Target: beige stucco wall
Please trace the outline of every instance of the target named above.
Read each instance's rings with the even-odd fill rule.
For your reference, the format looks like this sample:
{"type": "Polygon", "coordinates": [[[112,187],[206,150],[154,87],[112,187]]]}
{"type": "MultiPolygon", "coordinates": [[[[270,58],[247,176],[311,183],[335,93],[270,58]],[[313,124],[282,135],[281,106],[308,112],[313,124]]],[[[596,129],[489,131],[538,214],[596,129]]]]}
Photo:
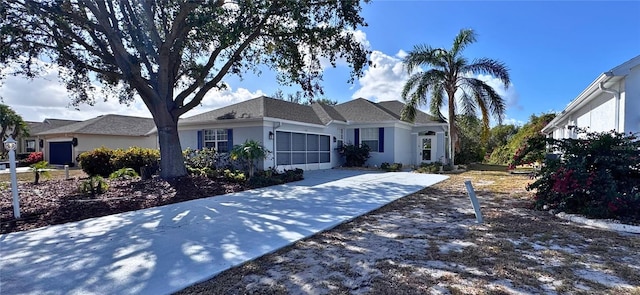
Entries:
{"type": "Polygon", "coordinates": [[[152,148],[158,148],[158,143],[156,135],[148,136],[118,136],[106,135],[66,134],[62,136],[48,136],[45,140],[43,151],[45,160],[49,162],[48,143],[51,142],[60,142],[71,141],[73,137],[78,138],[78,145],[72,148],[72,159],[76,165],[78,164],[75,160],[77,156],[83,152],[92,150],[103,146],[112,149],[135,147],[152,148]]]}

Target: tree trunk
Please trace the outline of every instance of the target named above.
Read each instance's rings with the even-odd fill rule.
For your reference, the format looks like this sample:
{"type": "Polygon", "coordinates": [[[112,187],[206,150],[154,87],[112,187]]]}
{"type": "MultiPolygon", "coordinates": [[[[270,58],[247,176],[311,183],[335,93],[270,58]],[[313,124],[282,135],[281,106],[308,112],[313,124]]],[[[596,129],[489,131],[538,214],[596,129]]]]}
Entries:
{"type": "Polygon", "coordinates": [[[451,162],[449,166],[453,166],[455,163],[455,153],[458,149],[458,143],[457,128],[455,124],[455,91],[448,91],[448,116],[449,138],[449,150],[451,162]]]}
{"type": "Polygon", "coordinates": [[[177,124],[178,119],[172,116],[168,112],[165,114],[154,114],[154,118],[158,131],[158,136],[161,160],[160,163],[160,176],[164,179],[171,179],[188,175],[184,162],[184,159],[179,139],[177,124]]]}

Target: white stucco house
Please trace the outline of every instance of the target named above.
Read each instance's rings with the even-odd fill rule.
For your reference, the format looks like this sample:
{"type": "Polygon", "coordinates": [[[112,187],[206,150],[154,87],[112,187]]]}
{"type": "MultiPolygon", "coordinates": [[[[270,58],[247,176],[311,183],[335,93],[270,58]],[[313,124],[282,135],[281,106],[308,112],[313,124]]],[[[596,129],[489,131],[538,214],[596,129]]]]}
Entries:
{"type": "Polygon", "coordinates": [[[566,138],[575,138],[579,136],[576,132],[577,128],[585,129],[589,132],[602,132],[614,130],[618,132],[640,132],[640,55],[601,74],[560,113],[546,126],[541,130],[546,135],[557,139],[566,138]]]}
{"type": "Polygon", "coordinates": [[[288,169],[299,168],[306,170],[325,169],[341,166],[343,160],[337,149],[343,144],[367,144],[371,149],[371,157],[366,164],[370,166],[379,166],[384,162],[411,165],[441,161],[445,161],[445,136],[447,124],[419,111],[413,124],[400,120],[400,113],[404,104],[398,101],[389,101],[375,103],[361,98],[333,106],[314,103],[310,105],[302,105],[263,96],[179,120],[178,125],[182,149],[191,148],[213,147],[219,152],[227,152],[235,145],[241,144],[250,139],[259,141],[272,153],[260,166],[264,168],[288,169]]]}

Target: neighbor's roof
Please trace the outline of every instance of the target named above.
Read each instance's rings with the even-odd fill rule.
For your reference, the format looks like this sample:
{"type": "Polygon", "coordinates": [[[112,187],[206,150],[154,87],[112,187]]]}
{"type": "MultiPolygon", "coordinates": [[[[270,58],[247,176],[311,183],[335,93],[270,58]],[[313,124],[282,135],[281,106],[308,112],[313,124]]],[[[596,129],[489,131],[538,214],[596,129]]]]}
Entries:
{"type": "MultiPolygon", "coordinates": [[[[374,103],[368,100],[361,98],[333,106],[315,103],[310,106],[261,96],[257,98],[235,104],[180,120],[180,124],[195,124],[217,122],[225,120],[243,120],[269,118],[273,118],[305,123],[321,125],[326,125],[332,122],[343,122],[366,123],[398,121],[404,104],[398,101],[374,103]]],[[[435,118],[419,111],[416,116],[415,124],[422,124],[438,122],[435,118]]]]}
{"type": "Polygon", "coordinates": [[[66,134],[83,134],[106,135],[140,136],[145,135],[155,127],[154,119],[111,114],[108,114],[84,121],[74,123],[37,133],[37,135],[66,134]]]}
{"type": "Polygon", "coordinates": [[[29,128],[29,134],[32,136],[39,133],[52,129],[75,123],[82,122],[80,121],[74,120],[52,119],[47,118],[42,122],[26,122],[29,128]]]}

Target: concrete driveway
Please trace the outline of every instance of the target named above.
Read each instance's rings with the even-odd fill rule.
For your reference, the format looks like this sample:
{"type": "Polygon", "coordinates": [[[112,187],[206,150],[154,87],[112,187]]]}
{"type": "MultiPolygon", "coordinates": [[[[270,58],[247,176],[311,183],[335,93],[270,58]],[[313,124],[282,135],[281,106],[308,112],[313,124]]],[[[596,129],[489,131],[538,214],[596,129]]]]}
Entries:
{"type": "Polygon", "coordinates": [[[444,180],[446,176],[403,172],[381,173],[346,170],[322,170],[305,172],[305,180],[293,183],[119,214],[21,232],[0,235],[0,294],[168,294],[209,278],[227,269],[364,214],[402,197],[444,180]]]}

